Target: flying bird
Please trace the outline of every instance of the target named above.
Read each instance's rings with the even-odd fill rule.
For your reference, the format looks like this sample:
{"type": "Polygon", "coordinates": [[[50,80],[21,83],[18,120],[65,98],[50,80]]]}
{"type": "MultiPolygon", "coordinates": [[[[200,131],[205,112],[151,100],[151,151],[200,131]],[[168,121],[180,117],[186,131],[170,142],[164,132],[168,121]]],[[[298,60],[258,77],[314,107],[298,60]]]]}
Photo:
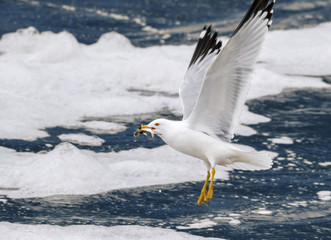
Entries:
{"type": "Polygon", "coordinates": [[[175,121],[163,119],[158,119],[140,127],[135,131],[134,136],[149,133],[158,135],[166,144],[178,151],[202,160],[207,168],[207,176],[197,203],[198,206],[213,199],[213,184],[216,164],[227,166],[237,169],[252,170],[270,169],[272,163],[272,159],[267,152],[244,151],[230,141],[234,135],[234,131],[239,121],[240,114],[245,102],[250,78],[265,36],[272,22],[273,7],[275,0],[269,4],[269,0],[254,0],[246,14],[222,50],[222,42],[218,37],[218,33],[212,31],[211,26],[203,28],[185,76],[180,87],[179,92],[183,108],[183,117],[181,121],[175,121]]]}

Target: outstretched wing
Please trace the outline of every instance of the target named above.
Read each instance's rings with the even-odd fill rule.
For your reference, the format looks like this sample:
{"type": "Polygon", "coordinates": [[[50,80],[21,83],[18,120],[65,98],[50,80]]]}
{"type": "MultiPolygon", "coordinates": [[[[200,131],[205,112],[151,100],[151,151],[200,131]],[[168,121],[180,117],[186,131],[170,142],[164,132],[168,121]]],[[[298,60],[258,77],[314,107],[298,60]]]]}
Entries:
{"type": "Polygon", "coordinates": [[[186,120],[191,128],[201,131],[213,136],[218,136],[226,141],[230,141],[233,137],[234,128],[238,122],[240,114],[246,98],[250,74],[252,71],[255,63],[265,35],[271,23],[274,1],[267,6],[269,0],[254,0],[250,8],[230,39],[224,48],[211,64],[207,71],[202,84],[198,99],[190,115],[186,120]]]}
{"type": "Polygon", "coordinates": [[[179,91],[180,97],[182,102],[183,110],[183,121],[189,116],[193,109],[195,105],[199,95],[204,76],[210,64],[214,59],[220,51],[222,45],[221,41],[217,39],[218,33],[216,32],[212,33],[210,25],[207,29],[206,25],[201,33],[193,55],[188,68],[187,72],[181,85],[179,91]]]}

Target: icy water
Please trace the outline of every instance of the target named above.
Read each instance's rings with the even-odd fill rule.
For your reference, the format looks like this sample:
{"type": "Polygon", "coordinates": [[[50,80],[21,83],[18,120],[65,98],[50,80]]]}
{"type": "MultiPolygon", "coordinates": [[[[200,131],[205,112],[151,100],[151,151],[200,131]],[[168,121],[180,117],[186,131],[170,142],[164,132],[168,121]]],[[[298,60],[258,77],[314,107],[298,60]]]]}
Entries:
{"type": "MultiPolygon", "coordinates": [[[[331,239],[331,127],[331,90],[327,86],[320,88],[285,89],[282,93],[249,100],[247,104],[251,112],[268,117],[270,121],[250,125],[257,133],[249,136],[236,136],[234,141],[261,150],[268,150],[278,154],[271,170],[251,172],[235,170],[229,173],[229,179],[216,179],[214,200],[198,208],[196,204],[203,182],[199,180],[168,184],[141,184],[150,186],[130,187],[87,194],[58,194],[42,197],[23,195],[18,198],[11,197],[10,193],[34,184],[33,180],[15,175],[10,179],[1,179],[0,189],[3,193],[0,197],[0,222],[33,225],[39,224],[64,226],[81,225],[103,226],[136,225],[165,228],[198,236],[228,239],[331,239]]],[[[137,48],[159,45],[180,45],[193,43],[202,25],[212,23],[225,35],[229,34],[249,5],[249,1],[150,1],[133,2],[128,1],[0,1],[0,35],[33,25],[40,31],[60,32],[64,29],[73,34],[80,43],[90,44],[96,42],[103,33],[114,31],[127,36],[137,48]]],[[[53,153],[62,142],[61,135],[71,134],[92,136],[103,140],[102,144],[85,144],[70,141],[79,149],[102,154],[117,153],[144,148],[151,149],[164,145],[160,139],[147,137],[133,138],[132,133],[142,122],[146,123],[157,117],[180,119],[179,113],[168,108],[162,108],[153,113],[111,114],[106,111],[83,117],[82,122],[98,121],[115,123],[124,126],[122,130],[113,133],[92,131],[85,127],[62,124],[39,128],[48,134],[30,139],[3,136],[0,140],[0,146],[18,152],[16,156],[31,156],[18,160],[5,159],[3,166],[12,165],[13,170],[19,164],[27,166],[25,171],[44,170],[35,164],[28,168],[37,153],[53,153]]],[[[290,1],[277,1],[273,30],[299,29],[321,23],[331,21],[331,1],[290,1]]],[[[167,89],[156,92],[136,90],[130,86],[129,97],[134,98],[138,95],[169,101],[177,100],[177,94],[167,89]]],[[[322,78],[324,83],[330,84],[331,74],[313,72],[302,77],[322,78]]],[[[153,173],[146,164],[146,171],[134,172],[138,177],[148,179],[153,173]]],[[[64,179],[60,186],[65,188],[66,182],[79,181],[79,175],[76,179],[64,179]]],[[[23,231],[23,235],[17,235],[16,239],[34,239],[23,231]]],[[[187,163],[180,174],[192,171],[187,163]]],[[[45,177],[45,193],[49,184],[52,188],[50,180],[45,177]]],[[[5,90],[11,85],[5,81],[5,90]]],[[[50,234],[49,239],[58,239],[50,234]]],[[[77,168],[77,172],[86,170],[77,168]]],[[[152,157],[145,153],[147,159],[152,157]]],[[[44,74],[41,69],[38,74],[44,74]]]]}
{"type": "MultiPolygon", "coordinates": [[[[329,161],[331,135],[329,126],[331,111],[331,89],[307,90],[288,91],[276,96],[255,100],[249,102],[250,109],[255,112],[262,112],[273,120],[270,122],[253,126],[259,133],[249,137],[241,137],[237,140],[243,143],[253,145],[258,149],[267,148],[280,154],[275,161],[272,171],[252,172],[234,171],[229,180],[219,180],[215,182],[215,192],[214,201],[196,208],[196,201],[202,186],[202,182],[195,182],[128,189],[87,196],[57,196],[45,198],[13,199],[3,197],[4,203],[0,203],[1,215],[1,220],[14,223],[35,224],[69,225],[76,224],[88,224],[110,226],[128,224],[169,228],[203,236],[235,239],[328,239],[330,235],[331,207],[329,202],[320,200],[318,193],[329,188],[331,181],[330,166],[325,166],[321,163],[329,161]],[[283,136],[289,136],[294,140],[294,144],[276,144],[271,142],[270,138],[278,138],[283,136]]],[[[123,139],[130,139],[130,133],[123,139]]]]}

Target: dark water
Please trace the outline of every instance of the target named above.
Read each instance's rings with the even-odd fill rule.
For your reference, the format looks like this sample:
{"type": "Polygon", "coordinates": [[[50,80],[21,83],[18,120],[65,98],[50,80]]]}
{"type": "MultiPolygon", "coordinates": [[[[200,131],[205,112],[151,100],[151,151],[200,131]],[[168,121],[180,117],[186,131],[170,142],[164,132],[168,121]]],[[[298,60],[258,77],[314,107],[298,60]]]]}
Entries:
{"type": "MultiPolygon", "coordinates": [[[[229,239],[331,239],[331,201],[321,201],[318,197],[317,192],[331,189],[331,166],[323,166],[318,163],[330,162],[331,150],[331,89],[304,89],[302,90],[288,90],[279,95],[266,97],[247,102],[251,111],[272,118],[270,122],[251,126],[259,133],[248,137],[239,136],[235,138],[236,142],[252,146],[259,150],[270,150],[279,154],[275,160],[272,170],[255,172],[236,171],[230,172],[230,179],[226,181],[216,180],[214,200],[198,208],[196,204],[203,182],[193,182],[118,190],[95,195],[83,196],[55,196],[47,198],[12,199],[3,196],[7,203],[0,201],[0,221],[30,224],[52,224],[64,226],[74,224],[89,224],[111,226],[125,224],[133,224],[171,228],[197,235],[219,237],[229,239]],[[199,229],[177,228],[194,223],[197,219],[209,219],[215,221],[217,225],[199,229]],[[269,139],[287,136],[294,140],[293,144],[275,144],[269,139]],[[241,214],[232,218],[239,220],[241,224],[231,225],[227,220],[216,217],[229,217],[232,213],[241,214]],[[258,214],[259,209],[267,209],[270,214],[258,214]]],[[[227,36],[249,5],[249,1],[238,0],[230,1],[187,1],[134,1],[124,0],[120,1],[88,0],[73,1],[23,1],[1,0],[0,5],[0,35],[33,25],[40,31],[49,30],[55,32],[66,30],[74,34],[79,41],[85,43],[94,43],[103,32],[116,31],[126,35],[136,46],[147,46],[157,44],[182,44],[193,43],[195,35],[204,24],[213,23],[227,36]],[[127,21],[101,16],[99,11],[128,16],[127,21]],[[143,31],[144,26],[154,27],[158,32],[143,31]],[[74,11],[65,10],[62,5],[75,7],[74,11]],[[145,25],[132,21],[139,18],[145,25]]],[[[0,139],[0,145],[20,151],[37,152],[43,150],[49,151],[62,141],[57,137],[64,133],[84,133],[88,135],[96,135],[106,141],[101,147],[77,146],[97,152],[120,151],[143,146],[151,148],[164,144],[158,139],[142,138],[133,143],[132,133],[140,123],[162,116],[173,119],[179,118],[166,111],[150,116],[133,116],[129,119],[119,116],[115,119],[101,119],[107,121],[119,122],[126,125],[128,130],[115,134],[96,134],[83,129],[69,129],[57,126],[46,130],[50,136],[30,142],[17,139],[0,139]]],[[[273,29],[299,28],[331,20],[331,3],[327,1],[277,1],[273,29]]],[[[325,76],[327,83],[330,76],[325,76]]]]}
{"type": "Polygon", "coordinates": [[[128,120],[128,116],[119,116],[108,118],[86,118],[85,121],[103,121],[119,123],[127,128],[126,130],[115,134],[105,133],[99,133],[92,132],[86,129],[80,128],[75,129],[62,127],[56,127],[44,129],[48,134],[48,137],[40,138],[32,141],[16,139],[0,139],[0,146],[14,149],[19,152],[30,152],[49,151],[62,142],[59,137],[62,134],[76,134],[83,133],[90,136],[96,136],[106,141],[100,146],[96,146],[80,145],[75,143],[71,143],[81,149],[91,150],[95,152],[108,152],[113,151],[118,152],[122,150],[127,150],[141,147],[150,148],[154,148],[165,144],[163,142],[160,138],[145,138],[139,137],[138,139],[133,137],[134,131],[139,127],[141,123],[147,123],[157,118],[165,118],[175,120],[180,120],[180,117],[174,115],[166,110],[150,115],[131,116],[128,120]]]}
{"type": "MultiPolygon", "coordinates": [[[[115,31],[125,35],[137,46],[146,46],[163,43],[168,44],[174,44],[195,43],[197,35],[205,24],[212,24],[219,29],[221,35],[229,35],[234,29],[236,25],[250,6],[251,1],[237,0],[167,0],[163,1],[155,0],[141,0],[137,1],[127,0],[95,0],[91,1],[87,0],[0,0],[0,36],[8,32],[13,32],[20,28],[25,28],[29,26],[34,26],[40,31],[49,31],[58,32],[65,30],[74,34],[80,43],[95,43],[103,33],[115,31]],[[106,16],[102,13],[109,13],[127,17],[127,19],[117,19],[106,16]],[[158,32],[144,31],[146,25],[155,28],[158,32]],[[63,5],[74,7],[74,11],[64,9],[63,5]],[[133,19],[139,19],[138,23],[133,19]]],[[[331,2],[327,0],[321,1],[299,0],[277,0],[275,7],[275,15],[272,29],[279,29],[300,28],[317,24],[323,22],[331,21],[331,2]]]]}

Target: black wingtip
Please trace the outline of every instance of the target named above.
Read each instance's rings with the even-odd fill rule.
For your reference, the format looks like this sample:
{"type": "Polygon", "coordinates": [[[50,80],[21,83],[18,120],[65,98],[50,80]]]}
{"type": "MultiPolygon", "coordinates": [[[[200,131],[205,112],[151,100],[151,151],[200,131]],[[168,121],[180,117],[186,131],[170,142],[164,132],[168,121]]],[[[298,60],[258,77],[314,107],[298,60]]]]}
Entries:
{"type": "Polygon", "coordinates": [[[271,1],[268,6],[268,4],[269,0],[254,0],[251,5],[249,9],[240,23],[232,35],[233,36],[237,33],[244,24],[252,17],[256,16],[256,15],[260,10],[262,13],[267,12],[266,18],[264,18],[269,20],[268,25],[269,28],[271,24],[271,18],[273,14],[273,7],[275,3],[275,0],[271,1]]]}
{"type": "MultiPolygon", "coordinates": [[[[204,59],[208,55],[212,53],[218,54],[220,51],[222,46],[222,42],[218,38],[218,33],[216,30],[212,35],[212,27],[210,24],[209,26],[205,25],[201,33],[197,44],[191,60],[189,66],[190,67],[199,60],[200,61],[204,59]]],[[[269,3],[269,0],[253,0],[252,4],[242,20],[232,35],[233,37],[237,33],[244,24],[252,17],[256,16],[259,12],[262,14],[267,12],[265,19],[268,19],[267,27],[270,28],[272,21],[271,19],[273,14],[273,7],[276,1],[274,0],[269,3]]]]}
{"type": "Polygon", "coordinates": [[[272,1],[263,11],[263,12],[267,12],[268,13],[266,17],[266,19],[271,20],[271,18],[273,14],[274,10],[273,12],[273,7],[275,3],[275,1],[272,1]]]}
{"type": "Polygon", "coordinates": [[[222,42],[218,39],[218,32],[216,31],[212,33],[212,27],[210,24],[207,28],[205,25],[201,33],[197,44],[191,60],[189,66],[189,67],[195,63],[199,60],[199,61],[203,60],[206,56],[212,53],[214,53],[218,54],[222,46],[222,42]]]}

